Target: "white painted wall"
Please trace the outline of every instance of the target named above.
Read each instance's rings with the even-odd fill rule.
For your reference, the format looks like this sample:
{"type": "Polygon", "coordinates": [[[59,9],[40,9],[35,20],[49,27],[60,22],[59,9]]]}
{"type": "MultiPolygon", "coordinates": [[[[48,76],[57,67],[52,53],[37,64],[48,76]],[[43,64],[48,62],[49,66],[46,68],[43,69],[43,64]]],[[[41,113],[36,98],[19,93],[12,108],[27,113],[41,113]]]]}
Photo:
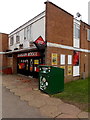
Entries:
{"type": "Polygon", "coordinates": [[[43,36],[42,37],[45,41],[45,17],[41,19],[33,24],[32,23],[31,32],[31,36],[33,41],[35,41],[39,36],[43,36]]]}
{"type": "Polygon", "coordinates": [[[43,13],[37,17],[34,17],[36,18],[30,21],[24,25],[20,27],[9,35],[9,48],[10,50],[14,50],[14,48],[19,48],[19,44],[23,44],[23,49],[26,48],[31,47],[29,45],[30,41],[35,41],[39,36],[43,36],[42,37],[45,41],[45,12],[43,13]],[[28,39],[24,39],[24,29],[28,27],[29,25],[30,27],[30,39],[26,40],[28,39]],[[20,43],[17,44],[16,41],[16,34],[19,33],[20,39],[20,43]],[[10,38],[13,34],[14,38],[14,43],[11,47],[10,44],[10,38]]]}

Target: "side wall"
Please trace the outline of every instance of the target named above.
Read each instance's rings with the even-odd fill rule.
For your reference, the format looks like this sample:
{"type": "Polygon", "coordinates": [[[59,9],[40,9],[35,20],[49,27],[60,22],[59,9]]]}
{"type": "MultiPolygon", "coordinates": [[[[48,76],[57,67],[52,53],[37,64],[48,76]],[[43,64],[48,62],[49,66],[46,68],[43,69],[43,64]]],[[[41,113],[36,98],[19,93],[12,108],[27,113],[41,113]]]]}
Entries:
{"type": "MultiPolygon", "coordinates": [[[[73,38],[73,16],[61,9],[49,2],[46,2],[46,38],[47,42],[55,43],[63,45],[72,46],[73,46],[73,40],[72,42],[73,38]]],[[[65,78],[65,82],[68,82],[72,80],[73,76],[72,77],[73,69],[72,64],[70,65],[68,65],[68,55],[73,55],[73,51],[71,50],[62,49],[57,47],[50,47],[48,46],[46,50],[46,55],[45,60],[47,65],[52,65],[52,53],[56,53],[57,55],[57,65],[55,66],[61,67],[65,67],[65,74],[64,72],[65,78]],[[65,64],[63,65],[61,65],[61,58],[60,60],[61,54],[65,55],[65,64]],[[68,66],[70,66],[71,70],[71,75],[68,75],[68,66]]]]}
{"type": "Polygon", "coordinates": [[[65,45],[72,46],[73,44],[73,40],[72,42],[73,36],[73,16],[68,13],[67,13],[63,10],[57,7],[51,3],[49,2],[47,2],[46,5],[46,28],[47,34],[46,32],[47,38],[47,42],[51,42],[65,45]]]}
{"type": "MultiPolygon", "coordinates": [[[[5,52],[8,48],[8,35],[3,33],[0,33],[0,46],[1,44],[0,48],[0,52],[5,52]]],[[[7,56],[5,55],[1,55],[0,53],[0,67],[6,67],[7,65],[7,56]]]]}
{"type": "Polygon", "coordinates": [[[46,54],[45,61],[47,65],[53,65],[52,62],[52,54],[55,53],[57,60],[57,64],[53,66],[64,67],[65,69],[65,82],[69,82],[69,81],[81,78],[88,77],[90,74],[89,54],[88,52],[83,52],[82,51],[83,48],[83,51],[88,51],[88,48],[90,51],[90,41],[87,40],[87,28],[89,28],[90,30],[90,27],[86,24],[81,21],[80,22],[80,48],[76,48],[73,46],[74,36],[74,30],[73,32],[74,27],[73,16],[68,13],[60,8],[57,7],[57,6],[50,2],[46,2],[46,37],[47,43],[54,43],[59,44],[57,45],[52,47],[52,45],[50,46],[48,45],[46,50],[46,54]],[[79,66],[78,64],[75,68],[73,65],[74,50],[77,51],[79,51],[79,66]],[[65,64],[62,65],[61,62],[61,56],[64,55],[65,59],[65,64]],[[71,64],[70,65],[67,58],[71,56],[72,57],[71,62],[71,64]],[[64,48],[63,49],[57,46],[64,45],[66,45],[62,47],[64,48]],[[67,46],[68,49],[66,49],[63,47],[67,46]],[[72,50],[69,50],[70,46],[71,47],[72,50]],[[69,73],[70,72],[72,73],[69,73]]]}

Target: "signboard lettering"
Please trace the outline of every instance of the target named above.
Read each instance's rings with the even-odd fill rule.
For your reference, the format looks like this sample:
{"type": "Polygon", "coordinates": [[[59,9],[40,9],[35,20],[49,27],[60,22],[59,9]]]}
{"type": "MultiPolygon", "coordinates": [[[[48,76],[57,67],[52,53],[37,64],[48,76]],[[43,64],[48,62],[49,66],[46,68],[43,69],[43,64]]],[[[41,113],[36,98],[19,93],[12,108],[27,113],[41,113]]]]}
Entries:
{"type": "Polygon", "coordinates": [[[27,53],[22,53],[17,55],[17,57],[31,57],[40,56],[40,53],[38,52],[31,52],[27,53]]]}

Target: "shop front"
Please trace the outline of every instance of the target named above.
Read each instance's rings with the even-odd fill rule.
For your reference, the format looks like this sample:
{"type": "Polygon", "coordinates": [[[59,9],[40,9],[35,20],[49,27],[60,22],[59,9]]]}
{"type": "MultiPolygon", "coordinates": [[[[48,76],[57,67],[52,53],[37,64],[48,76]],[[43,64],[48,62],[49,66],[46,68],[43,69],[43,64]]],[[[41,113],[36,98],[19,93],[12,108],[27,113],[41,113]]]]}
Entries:
{"type": "Polygon", "coordinates": [[[27,76],[38,77],[38,74],[39,70],[38,65],[44,64],[44,57],[39,53],[41,52],[26,52],[28,53],[23,53],[17,54],[17,73],[22,74],[27,76]]]}

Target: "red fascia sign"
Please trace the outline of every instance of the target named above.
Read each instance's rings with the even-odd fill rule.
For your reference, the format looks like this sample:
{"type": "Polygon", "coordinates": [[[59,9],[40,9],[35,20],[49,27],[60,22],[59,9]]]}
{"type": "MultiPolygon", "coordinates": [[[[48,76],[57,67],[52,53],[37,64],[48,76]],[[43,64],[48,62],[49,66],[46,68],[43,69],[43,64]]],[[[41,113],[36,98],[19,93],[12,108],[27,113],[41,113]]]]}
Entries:
{"type": "Polygon", "coordinates": [[[31,52],[27,53],[22,53],[17,55],[17,57],[33,57],[40,56],[40,53],[38,52],[31,52]]]}

